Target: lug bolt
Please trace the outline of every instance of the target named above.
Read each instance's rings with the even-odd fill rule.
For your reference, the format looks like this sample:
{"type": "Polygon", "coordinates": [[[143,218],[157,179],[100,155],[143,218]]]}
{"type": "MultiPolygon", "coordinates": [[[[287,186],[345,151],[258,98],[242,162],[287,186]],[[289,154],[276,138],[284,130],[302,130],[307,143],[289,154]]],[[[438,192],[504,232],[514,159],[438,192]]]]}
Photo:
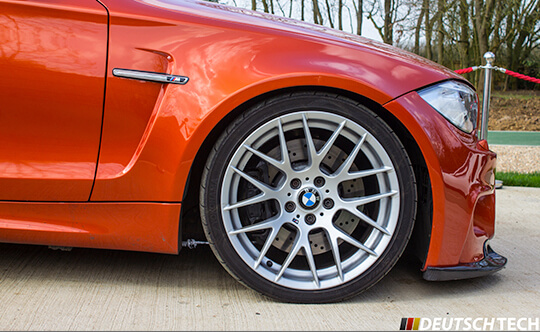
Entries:
{"type": "Polygon", "coordinates": [[[311,225],[312,225],[316,222],[316,218],[314,214],[309,214],[305,216],[305,220],[306,224],[311,225]]]}
{"type": "Polygon", "coordinates": [[[322,177],[316,177],[314,181],[315,186],[320,187],[324,186],[325,182],[325,179],[322,177]]]}
{"type": "Polygon", "coordinates": [[[323,204],[324,208],[329,209],[333,208],[334,206],[334,202],[331,198],[327,198],[323,200],[323,204]]]}
{"type": "Polygon", "coordinates": [[[290,185],[292,189],[296,189],[300,188],[301,184],[302,184],[300,179],[296,178],[292,179],[290,185]]]}
{"type": "Polygon", "coordinates": [[[296,204],[294,202],[290,201],[285,204],[285,210],[290,213],[294,211],[296,208],[296,204]]]}

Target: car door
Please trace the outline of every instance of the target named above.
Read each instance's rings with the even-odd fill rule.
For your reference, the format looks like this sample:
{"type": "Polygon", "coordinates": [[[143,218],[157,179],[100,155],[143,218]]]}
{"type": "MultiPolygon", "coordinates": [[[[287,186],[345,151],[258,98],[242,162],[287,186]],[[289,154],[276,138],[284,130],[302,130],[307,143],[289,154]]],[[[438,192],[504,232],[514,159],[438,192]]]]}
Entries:
{"type": "Polygon", "coordinates": [[[105,84],[107,49],[107,11],[97,0],[0,0],[0,200],[49,201],[88,201],[95,175],[99,149],[105,84]]]}

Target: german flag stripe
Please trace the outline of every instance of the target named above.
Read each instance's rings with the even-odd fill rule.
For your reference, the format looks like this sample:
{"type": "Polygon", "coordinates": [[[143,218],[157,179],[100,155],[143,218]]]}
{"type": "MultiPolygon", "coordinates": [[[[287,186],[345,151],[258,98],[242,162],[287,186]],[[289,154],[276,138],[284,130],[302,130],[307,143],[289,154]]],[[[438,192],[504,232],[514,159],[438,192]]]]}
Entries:
{"type": "Polygon", "coordinates": [[[413,330],[417,331],[419,328],[421,318],[403,318],[401,319],[400,330],[406,330],[410,331],[413,330]]]}
{"type": "Polygon", "coordinates": [[[414,330],[416,331],[416,329],[417,331],[420,323],[420,318],[414,318],[413,329],[414,330]]]}
{"type": "Polygon", "coordinates": [[[407,322],[407,318],[403,318],[401,319],[400,330],[406,330],[407,322]]]}
{"type": "Polygon", "coordinates": [[[406,329],[408,330],[412,330],[413,325],[414,321],[414,318],[408,318],[407,324],[407,328],[406,329]]]}

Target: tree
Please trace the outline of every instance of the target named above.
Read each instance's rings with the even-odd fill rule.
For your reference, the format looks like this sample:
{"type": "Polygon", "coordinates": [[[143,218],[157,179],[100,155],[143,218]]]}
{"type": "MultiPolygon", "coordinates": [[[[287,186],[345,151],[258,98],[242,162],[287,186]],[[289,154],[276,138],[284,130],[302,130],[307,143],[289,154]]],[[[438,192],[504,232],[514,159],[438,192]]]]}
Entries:
{"type": "MultiPolygon", "coordinates": [[[[506,60],[506,68],[514,70],[520,70],[525,69],[524,64],[534,49],[538,48],[540,36],[540,0],[526,2],[516,1],[510,1],[511,8],[505,30],[506,60]]],[[[510,87],[509,78],[505,79],[505,89],[512,88],[517,88],[517,81],[514,80],[510,87]]]]}
{"type": "Polygon", "coordinates": [[[416,22],[415,31],[415,36],[414,53],[419,54],[420,54],[420,39],[422,27],[422,24],[424,17],[429,9],[429,4],[428,0],[424,0],[421,6],[420,7],[420,11],[416,22]]]}
{"type": "Polygon", "coordinates": [[[469,67],[470,52],[469,51],[471,44],[469,41],[470,36],[469,21],[469,4],[467,0],[459,0],[459,29],[460,31],[458,43],[458,47],[460,62],[462,68],[469,67]]]}
{"type": "Polygon", "coordinates": [[[334,24],[332,18],[331,6],[330,5],[329,0],[325,0],[327,10],[328,20],[331,28],[334,28],[334,24]]]}
{"type": "Polygon", "coordinates": [[[318,0],[312,0],[313,6],[313,19],[315,24],[318,24],[323,25],[323,19],[320,10],[318,0]]]}
{"type": "Polygon", "coordinates": [[[410,6],[404,6],[404,0],[382,0],[383,4],[381,6],[381,1],[373,0],[366,17],[370,20],[377,30],[383,42],[392,45],[394,42],[394,28],[402,22],[406,20],[410,14],[411,8],[410,6]]]}
{"type": "Polygon", "coordinates": [[[352,1],[355,8],[357,25],[356,32],[359,35],[363,34],[362,33],[363,13],[363,0],[357,0],[357,2],[354,2],[354,0],[352,1]]]}
{"type": "Polygon", "coordinates": [[[444,32],[445,28],[444,27],[444,19],[443,14],[445,11],[445,0],[438,0],[437,5],[437,13],[438,11],[437,20],[437,28],[438,32],[437,41],[437,59],[438,63],[443,64],[444,62],[444,41],[445,37],[444,32]]]}

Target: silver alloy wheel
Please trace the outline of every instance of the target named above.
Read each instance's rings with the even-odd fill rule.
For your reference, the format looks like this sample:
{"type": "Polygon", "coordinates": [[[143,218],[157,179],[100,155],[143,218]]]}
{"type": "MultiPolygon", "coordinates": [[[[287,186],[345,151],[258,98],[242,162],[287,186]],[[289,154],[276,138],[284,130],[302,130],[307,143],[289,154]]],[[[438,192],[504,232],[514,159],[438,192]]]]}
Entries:
{"type": "Polygon", "coordinates": [[[400,188],[394,166],[386,150],[373,135],[360,125],[339,115],[327,112],[309,111],[286,114],[264,124],[251,133],[236,149],[226,169],[221,188],[221,213],[224,226],[231,244],[243,261],[262,277],[284,287],[302,290],[325,289],[341,285],[358,277],[377,262],[393,238],[399,218],[400,200],[400,188]]]}

